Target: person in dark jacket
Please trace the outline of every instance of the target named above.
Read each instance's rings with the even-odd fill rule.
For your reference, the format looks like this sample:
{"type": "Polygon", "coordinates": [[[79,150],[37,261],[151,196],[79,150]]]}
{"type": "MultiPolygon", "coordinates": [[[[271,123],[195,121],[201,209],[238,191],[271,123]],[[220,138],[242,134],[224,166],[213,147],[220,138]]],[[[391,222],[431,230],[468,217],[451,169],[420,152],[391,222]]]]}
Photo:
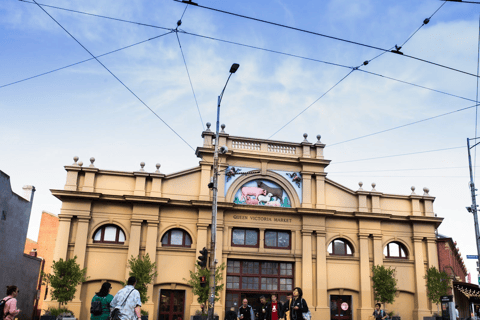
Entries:
{"type": "Polygon", "coordinates": [[[277,297],[276,294],[272,294],[271,297],[271,302],[268,303],[266,309],[266,320],[279,320],[283,318],[284,316],[284,311],[283,313],[284,308],[283,304],[279,301],[277,301],[277,297]]]}
{"type": "Polygon", "coordinates": [[[242,306],[239,307],[238,312],[238,318],[241,320],[255,320],[254,312],[252,307],[249,304],[248,306],[248,301],[245,297],[242,302],[242,306]]]}
{"type": "Polygon", "coordinates": [[[231,307],[229,311],[228,310],[225,316],[225,320],[237,320],[237,314],[234,310],[236,309],[233,307],[231,307]]]}
{"type": "Polygon", "coordinates": [[[293,298],[290,302],[290,303],[285,310],[290,312],[290,316],[288,320],[303,320],[303,318],[302,313],[307,312],[309,311],[308,306],[306,302],[302,297],[303,292],[301,288],[297,287],[293,289],[293,298]]]}
{"type": "Polygon", "coordinates": [[[260,299],[260,304],[261,302],[260,308],[256,314],[256,319],[259,320],[264,320],[266,319],[267,311],[267,304],[265,296],[261,296],[260,299]]]}

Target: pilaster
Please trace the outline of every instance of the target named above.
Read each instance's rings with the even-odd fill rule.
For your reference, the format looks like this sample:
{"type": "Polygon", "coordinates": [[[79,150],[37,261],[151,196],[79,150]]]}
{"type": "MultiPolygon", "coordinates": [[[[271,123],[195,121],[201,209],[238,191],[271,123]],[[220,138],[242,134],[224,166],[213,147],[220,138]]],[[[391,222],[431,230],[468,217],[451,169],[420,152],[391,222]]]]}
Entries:
{"type": "Polygon", "coordinates": [[[360,289],[359,300],[358,319],[368,319],[372,312],[373,306],[372,300],[371,285],[370,268],[369,261],[368,238],[369,234],[359,234],[359,242],[360,274],[360,289]]]}
{"type": "MultiPolygon", "coordinates": [[[[135,180],[135,184],[134,195],[137,196],[145,196],[146,178],[149,174],[145,172],[141,171],[136,171],[138,172],[134,172],[135,180]]],[[[144,166],[143,162],[142,163],[144,166]]],[[[143,171],[143,166],[142,169],[143,171]]]]}
{"type": "Polygon", "coordinates": [[[303,297],[308,301],[312,301],[313,297],[313,289],[312,284],[313,275],[312,246],[312,241],[311,237],[313,232],[309,230],[302,230],[302,283],[303,297]]]}
{"type": "MultiPolygon", "coordinates": [[[[158,221],[147,221],[147,238],[145,252],[149,255],[151,262],[156,262],[156,251],[157,245],[158,225],[159,225],[158,221]]],[[[154,285],[150,284],[147,288],[147,295],[150,299],[144,304],[143,308],[151,315],[155,314],[154,313],[154,303],[152,299],[153,297],[153,289],[154,285]]]]}
{"type": "MultiPolygon", "coordinates": [[[[199,200],[207,201],[211,200],[210,197],[210,190],[208,187],[209,182],[210,184],[211,174],[211,166],[213,165],[203,162],[200,163],[201,168],[200,189],[199,200]]],[[[222,191],[223,193],[223,189],[218,189],[222,191]]]]}
{"type": "Polygon", "coordinates": [[[412,238],[414,246],[414,259],[415,287],[414,305],[413,316],[414,320],[421,320],[424,316],[428,316],[430,314],[430,310],[428,310],[428,306],[427,301],[425,280],[424,278],[425,274],[425,270],[423,252],[423,237],[415,236],[412,238]]]}
{"type": "Polygon", "coordinates": [[[81,167],[77,164],[75,164],[71,166],[66,166],[64,167],[67,172],[67,176],[66,183],[64,189],[66,190],[77,191],[78,179],[78,174],[80,170],[81,172],[81,167]]]}
{"type": "Polygon", "coordinates": [[[316,208],[319,209],[324,209],[326,208],[325,197],[325,174],[317,174],[315,175],[316,187],[316,208]]]}
{"type": "Polygon", "coordinates": [[[321,232],[317,231],[317,305],[317,309],[316,316],[320,319],[328,319],[330,315],[330,310],[328,298],[328,284],[327,280],[328,278],[326,260],[327,255],[326,246],[326,236],[325,232],[321,232]]]}
{"type": "Polygon", "coordinates": [[[302,172],[302,182],[303,186],[302,205],[303,208],[311,208],[312,206],[311,201],[312,197],[311,192],[311,179],[312,173],[310,172],[302,172]]]}
{"type": "MultiPolygon", "coordinates": [[[[140,220],[132,220],[131,222],[130,235],[129,246],[128,250],[127,259],[128,261],[133,255],[133,257],[137,258],[139,254],[140,245],[141,229],[141,225],[142,221],[140,220]]],[[[126,276],[124,277],[128,278],[130,270],[127,265],[126,272],[126,276]]]]}
{"type": "Polygon", "coordinates": [[[65,260],[67,256],[68,245],[70,233],[71,222],[72,216],[70,215],[65,215],[61,214],[59,217],[59,224],[56,242],[53,260],[57,261],[61,259],[65,260]]]}
{"type": "Polygon", "coordinates": [[[374,249],[373,256],[373,262],[374,266],[383,265],[383,256],[382,239],[382,235],[380,234],[378,235],[373,235],[373,251],[374,249]]]}
{"type": "Polygon", "coordinates": [[[427,238],[427,251],[428,263],[428,267],[436,267],[438,270],[438,255],[436,239],[432,237],[433,238],[427,238]]]}
{"type": "Polygon", "coordinates": [[[151,173],[149,177],[152,177],[152,187],[150,192],[150,196],[153,197],[162,197],[162,185],[163,179],[165,175],[160,173],[160,164],[157,164],[157,169],[155,173],[151,173]]]}

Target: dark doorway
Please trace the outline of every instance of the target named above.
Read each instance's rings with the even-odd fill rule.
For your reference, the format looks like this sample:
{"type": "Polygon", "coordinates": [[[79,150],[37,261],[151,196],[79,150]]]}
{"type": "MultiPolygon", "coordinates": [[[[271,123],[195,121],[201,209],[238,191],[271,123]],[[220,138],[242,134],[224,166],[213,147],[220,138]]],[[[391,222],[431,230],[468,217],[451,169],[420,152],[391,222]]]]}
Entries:
{"type": "Polygon", "coordinates": [[[287,294],[285,293],[281,293],[279,294],[275,292],[265,292],[260,293],[244,292],[239,293],[231,292],[227,292],[226,307],[226,311],[230,310],[233,306],[236,313],[238,309],[242,304],[244,299],[247,299],[248,303],[254,310],[255,316],[261,308],[260,298],[262,295],[265,296],[266,301],[269,302],[271,301],[271,294],[273,293],[277,294],[277,299],[283,303],[285,303],[287,299],[286,300],[287,294]]]}
{"type": "Polygon", "coordinates": [[[185,295],[185,290],[161,290],[160,295],[159,320],[184,320],[185,295]]]}
{"type": "Polygon", "coordinates": [[[330,295],[330,300],[331,320],[352,320],[352,296],[348,295],[330,295]]]}

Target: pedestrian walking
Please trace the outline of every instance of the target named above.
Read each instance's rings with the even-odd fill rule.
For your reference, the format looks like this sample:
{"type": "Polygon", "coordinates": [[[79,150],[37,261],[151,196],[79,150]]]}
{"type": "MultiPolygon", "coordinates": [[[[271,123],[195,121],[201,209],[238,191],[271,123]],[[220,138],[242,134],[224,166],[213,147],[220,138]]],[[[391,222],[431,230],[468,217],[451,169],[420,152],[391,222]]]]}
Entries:
{"type": "Polygon", "coordinates": [[[288,306],[286,310],[290,311],[290,316],[288,320],[303,320],[303,316],[302,313],[306,313],[309,311],[307,303],[302,297],[303,293],[301,288],[297,287],[293,289],[293,298],[288,306]]]}
{"type": "Polygon", "coordinates": [[[110,308],[112,317],[112,320],[118,320],[114,318],[116,317],[120,320],[132,320],[141,319],[140,307],[142,305],[139,292],[135,288],[136,282],[136,278],[132,276],[127,281],[127,285],[117,293],[110,304],[110,308]],[[117,309],[118,311],[114,310],[117,309]]]}
{"type": "Polygon", "coordinates": [[[245,297],[242,302],[242,306],[238,309],[238,318],[241,320],[255,320],[254,312],[252,307],[249,304],[248,306],[248,301],[245,297]]]}
{"type": "Polygon", "coordinates": [[[22,311],[18,309],[17,308],[17,301],[16,297],[18,296],[19,292],[19,290],[17,286],[11,285],[13,286],[7,286],[7,288],[6,292],[7,296],[1,300],[0,306],[1,305],[3,305],[3,315],[5,320],[14,320],[14,318],[22,311]]]}
{"type": "Polygon", "coordinates": [[[95,296],[92,299],[90,312],[91,314],[91,320],[108,320],[110,313],[110,305],[114,297],[109,293],[112,288],[110,282],[103,283],[99,292],[96,292],[95,296]]]}
{"type": "Polygon", "coordinates": [[[235,312],[235,308],[233,307],[231,307],[229,311],[227,311],[225,316],[225,320],[237,320],[237,313],[235,312]]]}
{"type": "Polygon", "coordinates": [[[290,314],[289,307],[291,303],[293,296],[292,294],[288,294],[287,296],[287,300],[283,305],[282,314],[283,312],[283,317],[287,320],[291,319],[290,318],[290,314]]]}
{"type": "Polygon", "coordinates": [[[376,320],[382,320],[386,318],[387,316],[384,311],[385,310],[381,310],[381,305],[380,303],[376,303],[374,313],[373,311],[373,315],[375,319],[376,320]]]}
{"type": "Polygon", "coordinates": [[[283,310],[283,304],[279,301],[277,301],[277,297],[275,293],[271,295],[271,300],[267,305],[267,307],[266,320],[278,320],[283,318],[284,317],[283,310]]]}
{"type": "Polygon", "coordinates": [[[264,320],[266,319],[267,311],[267,304],[265,296],[261,296],[260,299],[260,303],[261,303],[259,311],[256,314],[256,316],[257,320],[264,320]]]}

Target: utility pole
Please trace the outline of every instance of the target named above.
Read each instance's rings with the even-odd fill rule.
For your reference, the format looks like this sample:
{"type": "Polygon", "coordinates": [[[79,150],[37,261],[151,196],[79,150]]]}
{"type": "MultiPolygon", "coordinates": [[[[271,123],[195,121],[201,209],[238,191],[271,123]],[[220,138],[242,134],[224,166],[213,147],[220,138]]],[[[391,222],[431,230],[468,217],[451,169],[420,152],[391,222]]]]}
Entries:
{"type": "MultiPolygon", "coordinates": [[[[470,186],[472,201],[471,207],[467,207],[467,211],[472,212],[474,219],[475,232],[477,251],[477,266],[480,262],[480,243],[478,217],[477,213],[476,194],[477,188],[476,190],[473,178],[473,174],[470,150],[479,144],[480,142],[475,143],[473,146],[470,146],[470,140],[471,139],[467,138],[468,158],[469,162],[470,182],[470,186]]],[[[480,273],[478,276],[478,283],[480,286],[480,273]]],[[[475,138],[471,140],[475,140],[479,138],[475,138]]]]}

